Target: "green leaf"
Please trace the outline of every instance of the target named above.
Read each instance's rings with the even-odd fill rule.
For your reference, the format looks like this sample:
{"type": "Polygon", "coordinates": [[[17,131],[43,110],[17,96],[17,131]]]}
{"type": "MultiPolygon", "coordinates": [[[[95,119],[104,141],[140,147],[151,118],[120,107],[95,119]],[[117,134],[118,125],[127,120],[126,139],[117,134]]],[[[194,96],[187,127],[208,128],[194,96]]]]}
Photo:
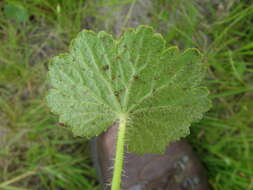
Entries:
{"type": "Polygon", "coordinates": [[[11,19],[16,21],[19,22],[26,22],[28,20],[29,16],[28,12],[27,11],[22,5],[18,3],[13,2],[11,3],[6,3],[4,6],[4,13],[7,18],[7,19],[11,19]]]}
{"type": "Polygon", "coordinates": [[[165,42],[160,34],[154,33],[152,28],[145,26],[140,26],[135,29],[130,29],[125,32],[120,39],[116,40],[110,35],[104,32],[94,33],[90,31],[83,31],[72,41],[69,53],[53,58],[49,67],[49,79],[52,89],[50,89],[46,99],[52,111],[60,116],[60,121],[68,125],[72,128],[74,134],[80,136],[85,136],[89,138],[100,134],[113,124],[123,115],[127,115],[127,124],[126,141],[128,145],[128,151],[139,153],[151,152],[156,153],[160,153],[164,151],[169,142],[175,141],[189,134],[189,128],[191,123],[202,118],[203,113],[207,111],[210,107],[211,103],[208,97],[208,90],[200,85],[204,74],[203,64],[201,62],[201,57],[196,49],[188,49],[182,53],[175,47],[166,47],[165,42]]]}

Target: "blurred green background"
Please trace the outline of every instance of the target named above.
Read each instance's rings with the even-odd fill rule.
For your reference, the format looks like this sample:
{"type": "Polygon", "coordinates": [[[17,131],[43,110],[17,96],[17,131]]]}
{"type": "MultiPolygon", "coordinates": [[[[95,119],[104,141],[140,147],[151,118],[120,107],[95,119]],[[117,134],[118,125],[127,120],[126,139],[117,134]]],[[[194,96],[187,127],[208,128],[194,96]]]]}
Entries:
{"type": "Polygon", "coordinates": [[[209,180],[214,190],[253,190],[253,0],[247,0],[112,0],[1,0],[0,5],[0,190],[73,190],[82,189],[93,190],[100,189],[91,161],[88,140],[81,138],[74,137],[69,130],[58,124],[57,117],[51,114],[44,102],[44,98],[47,88],[46,77],[48,60],[54,55],[66,51],[71,40],[81,29],[104,30],[118,36],[126,27],[147,24],[153,26],[155,30],[162,33],[169,45],[176,45],[183,49],[187,47],[198,47],[205,56],[205,64],[209,65],[205,84],[210,88],[213,107],[199,123],[193,124],[189,139],[207,170],[209,180]]]}

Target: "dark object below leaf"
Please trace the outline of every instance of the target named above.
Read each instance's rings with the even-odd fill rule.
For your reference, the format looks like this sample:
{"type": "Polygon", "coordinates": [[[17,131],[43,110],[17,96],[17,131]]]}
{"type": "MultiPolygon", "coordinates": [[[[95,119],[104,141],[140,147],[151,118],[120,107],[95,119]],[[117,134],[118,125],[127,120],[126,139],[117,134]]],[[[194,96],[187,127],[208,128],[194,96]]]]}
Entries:
{"type": "MultiPolygon", "coordinates": [[[[141,156],[131,153],[126,153],[124,168],[124,174],[122,180],[122,190],[210,190],[204,170],[199,160],[194,153],[190,145],[185,140],[181,140],[170,145],[167,149],[165,154],[161,155],[147,153],[141,156]]],[[[115,125],[106,132],[95,138],[92,143],[93,159],[101,182],[106,190],[109,189],[112,177],[115,148],[115,144],[117,132],[117,126],[115,125]]]]}

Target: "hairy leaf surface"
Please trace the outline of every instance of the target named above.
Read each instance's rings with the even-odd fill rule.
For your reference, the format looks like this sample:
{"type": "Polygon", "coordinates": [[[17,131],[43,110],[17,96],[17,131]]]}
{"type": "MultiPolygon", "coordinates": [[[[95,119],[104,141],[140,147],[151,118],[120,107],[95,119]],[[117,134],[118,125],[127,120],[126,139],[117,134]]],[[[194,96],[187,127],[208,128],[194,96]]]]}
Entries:
{"type": "Polygon", "coordinates": [[[78,136],[85,136],[89,138],[100,134],[113,124],[123,115],[127,115],[127,129],[126,138],[128,146],[128,150],[139,153],[151,152],[156,153],[160,153],[164,151],[169,142],[175,141],[189,134],[189,128],[191,123],[202,118],[203,113],[209,109],[211,104],[208,98],[208,92],[206,88],[200,86],[204,73],[201,57],[196,49],[188,49],[182,53],[175,47],[166,47],[165,42],[160,34],[155,33],[150,27],[144,26],[139,26],[138,28],[128,30],[122,35],[120,39],[115,40],[112,36],[104,32],[94,33],[90,31],[82,31],[72,42],[69,53],[57,56],[53,58],[49,67],[49,79],[52,86],[47,96],[47,102],[53,112],[60,116],[60,122],[65,123],[72,128],[74,134],[78,136]]]}

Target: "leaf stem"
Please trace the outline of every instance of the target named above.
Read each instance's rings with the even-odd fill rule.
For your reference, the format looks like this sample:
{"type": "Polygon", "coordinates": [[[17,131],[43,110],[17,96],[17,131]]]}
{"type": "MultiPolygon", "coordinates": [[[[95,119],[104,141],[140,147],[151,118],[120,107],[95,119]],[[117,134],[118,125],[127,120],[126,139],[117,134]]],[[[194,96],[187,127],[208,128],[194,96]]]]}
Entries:
{"type": "Polygon", "coordinates": [[[114,167],[112,183],[111,190],[120,190],[121,182],[122,171],[123,167],[124,153],[125,137],[126,125],[126,117],[124,114],[120,119],[119,127],[118,132],[116,147],[116,154],[114,163],[114,167]]]}

